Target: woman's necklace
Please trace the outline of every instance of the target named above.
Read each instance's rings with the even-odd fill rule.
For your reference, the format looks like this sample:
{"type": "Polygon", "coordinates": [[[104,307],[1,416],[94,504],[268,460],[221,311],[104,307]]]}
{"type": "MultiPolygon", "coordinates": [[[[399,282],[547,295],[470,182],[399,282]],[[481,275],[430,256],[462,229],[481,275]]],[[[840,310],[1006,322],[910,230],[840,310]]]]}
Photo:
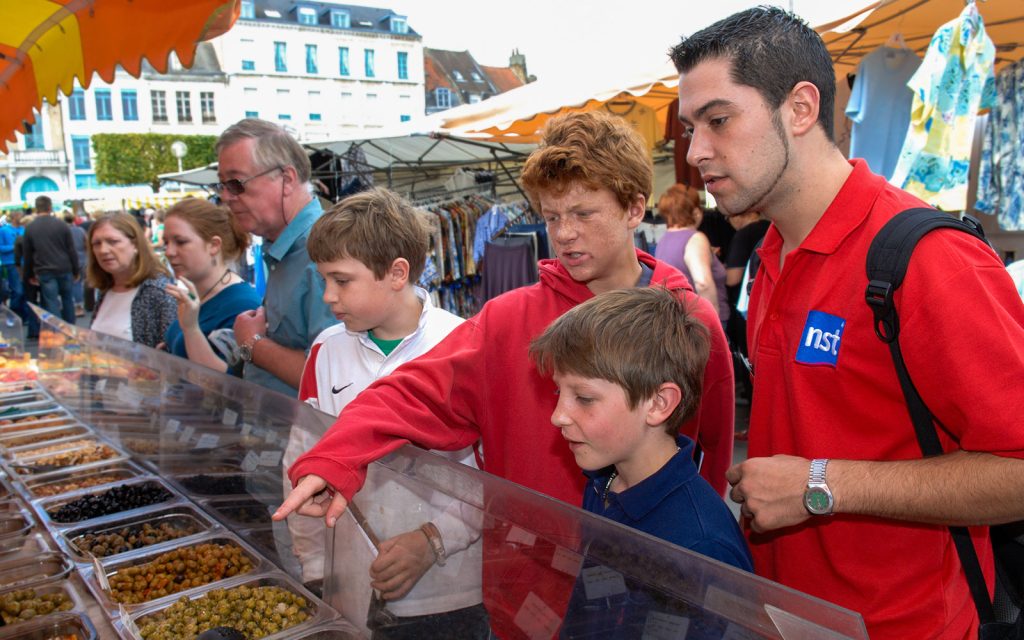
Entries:
{"type": "Polygon", "coordinates": [[[230,269],[226,269],[223,275],[215,281],[213,285],[208,288],[199,299],[200,305],[206,298],[217,286],[230,280],[230,274],[232,273],[230,269]]]}

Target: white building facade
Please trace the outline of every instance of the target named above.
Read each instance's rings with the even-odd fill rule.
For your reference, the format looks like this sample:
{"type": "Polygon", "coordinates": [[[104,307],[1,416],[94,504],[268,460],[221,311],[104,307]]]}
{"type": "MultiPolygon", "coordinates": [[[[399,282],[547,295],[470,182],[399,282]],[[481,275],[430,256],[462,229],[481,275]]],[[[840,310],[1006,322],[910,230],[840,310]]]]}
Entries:
{"type": "Polygon", "coordinates": [[[9,144],[7,154],[0,154],[0,202],[12,201],[18,202],[27,200],[39,193],[70,189],[68,175],[60,105],[52,106],[44,102],[40,110],[35,113],[36,120],[27,132],[17,132],[15,143],[9,144]]]}

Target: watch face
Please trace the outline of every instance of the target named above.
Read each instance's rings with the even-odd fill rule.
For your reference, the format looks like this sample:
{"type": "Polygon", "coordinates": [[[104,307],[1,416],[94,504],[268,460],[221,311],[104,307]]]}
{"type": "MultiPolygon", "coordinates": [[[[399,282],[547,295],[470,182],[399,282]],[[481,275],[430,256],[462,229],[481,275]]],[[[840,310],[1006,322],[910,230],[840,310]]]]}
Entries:
{"type": "Polygon", "coordinates": [[[826,514],[831,512],[833,498],[825,489],[818,487],[810,487],[805,493],[804,500],[807,510],[813,514],[818,515],[826,514]]]}
{"type": "Polygon", "coordinates": [[[252,349],[244,345],[243,345],[239,347],[239,355],[243,361],[248,362],[252,362],[252,349]]]}

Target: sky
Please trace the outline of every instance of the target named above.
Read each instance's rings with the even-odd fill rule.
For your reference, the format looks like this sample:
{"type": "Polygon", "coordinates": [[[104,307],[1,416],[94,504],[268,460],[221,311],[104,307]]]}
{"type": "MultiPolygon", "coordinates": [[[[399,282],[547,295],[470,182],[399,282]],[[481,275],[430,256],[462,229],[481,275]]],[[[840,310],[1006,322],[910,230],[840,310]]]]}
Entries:
{"type": "Polygon", "coordinates": [[[617,77],[664,68],[667,63],[667,52],[680,38],[736,11],[760,4],[773,4],[793,9],[814,25],[848,15],[868,0],[787,0],[775,2],[744,0],[515,0],[500,2],[482,0],[364,0],[355,2],[390,9],[408,18],[408,24],[422,36],[424,47],[470,51],[479,63],[492,66],[507,66],[509,56],[514,48],[525,54],[529,73],[546,80],[584,73],[617,77]]]}

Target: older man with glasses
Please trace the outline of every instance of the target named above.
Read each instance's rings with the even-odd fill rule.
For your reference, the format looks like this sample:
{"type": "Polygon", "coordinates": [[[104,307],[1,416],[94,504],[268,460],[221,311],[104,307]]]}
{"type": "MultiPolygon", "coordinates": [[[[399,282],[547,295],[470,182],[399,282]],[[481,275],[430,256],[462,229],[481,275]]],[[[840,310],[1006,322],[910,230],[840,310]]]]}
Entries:
{"type": "Polygon", "coordinates": [[[323,284],[307,254],[306,243],[310,228],[323,211],[310,189],[311,167],[307,154],[289,134],[276,124],[256,119],[245,119],[229,127],[217,141],[219,183],[211,185],[244,229],[264,239],[263,254],[267,275],[266,293],[262,307],[239,315],[234,324],[235,338],[245,364],[244,378],[266,387],[296,397],[307,350],[319,333],[336,321],[323,301],[323,284]]]}

